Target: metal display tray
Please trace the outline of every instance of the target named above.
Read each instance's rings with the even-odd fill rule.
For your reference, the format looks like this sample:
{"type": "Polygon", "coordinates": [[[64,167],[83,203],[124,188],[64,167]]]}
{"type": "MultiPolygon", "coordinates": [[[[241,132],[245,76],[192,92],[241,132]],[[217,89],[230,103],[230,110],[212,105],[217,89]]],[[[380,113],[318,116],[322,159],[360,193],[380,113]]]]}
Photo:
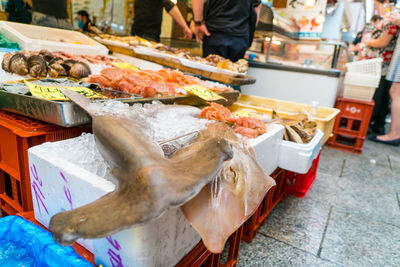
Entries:
{"type": "MultiPolygon", "coordinates": [[[[91,122],[91,118],[86,112],[76,105],[71,102],[61,102],[51,101],[30,96],[13,93],[2,90],[0,90],[0,109],[2,109],[17,113],[28,117],[46,122],[64,127],[72,127],[87,124],[91,122]]],[[[193,95],[185,95],[181,96],[152,98],[136,98],[114,99],[132,105],[136,103],[150,103],[153,101],[159,101],[165,104],[178,104],[198,106],[202,106],[207,104],[207,102],[193,95]]],[[[228,91],[219,94],[226,98],[227,101],[215,101],[226,106],[230,106],[236,101],[239,96],[239,91],[228,91]]]]}

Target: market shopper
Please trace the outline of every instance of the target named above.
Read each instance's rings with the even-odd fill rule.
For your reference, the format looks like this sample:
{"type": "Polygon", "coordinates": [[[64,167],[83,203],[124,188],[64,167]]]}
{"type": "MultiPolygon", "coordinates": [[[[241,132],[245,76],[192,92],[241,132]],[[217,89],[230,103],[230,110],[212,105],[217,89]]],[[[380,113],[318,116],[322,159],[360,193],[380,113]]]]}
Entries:
{"type": "Polygon", "coordinates": [[[132,26],[131,33],[134,36],[138,36],[152,41],[159,42],[160,40],[162,17],[162,13],[163,7],[171,17],[180,25],[183,30],[185,39],[192,39],[192,33],[183,17],[178,8],[171,0],[135,0],[135,13],[134,22],[132,26]]]}
{"type": "Polygon", "coordinates": [[[49,27],[59,28],[66,29],[73,29],[68,15],[68,6],[72,0],[26,0],[32,7],[33,12],[32,15],[32,24],[49,27]]]}
{"type": "MultiPolygon", "coordinates": [[[[370,137],[370,140],[391,145],[400,145],[400,39],[397,40],[396,48],[394,52],[392,61],[386,78],[393,83],[390,89],[390,94],[392,102],[391,105],[391,123],[389,132],[385,135],[378,136],[374,136],[370,137]]],[[[392,13],[388,18],[391,22],[399,26],[400,26],[400,14],[392,13]]]]}
{"type": "Polygon", "coordinates": [[[5,11],[8,12],[8,21],[22,23],[30,24],[32,19],[31,8],[31,6],[24,0],[9,0],[7,3],[5,11]]]}
{"type": "Polygon", "coordinates": [[[373,133],[378,134],[385,134],[385,120],[390,111],[389,106],[390,98],[389,91],[392,83],[386,79],[387,71],[392,58],[393,53],[399,33],[399,27],[390,22],[385,22],[372,33],[372,38],[364,38],[363,41],[369,48],[366,55],[366,58],[382,57],[383,61],[382,68],[382,76],[378,87],[375,92],[374,97],[375,104],[371,119],[371,128],[373,133]]]}
{"type": "Polygon", "coordinates": [[[204,7],[204,0],[192,0],[192,5],[194,16],[195,29],[194,29],[197,41],[203,40],[203,58],[211,54],[216,54],[229,59],[234,62],[244,57],[246,51],[249,47],[253,38],[258,14],[261,7],[259,0],[208,0],[204,7]]]}

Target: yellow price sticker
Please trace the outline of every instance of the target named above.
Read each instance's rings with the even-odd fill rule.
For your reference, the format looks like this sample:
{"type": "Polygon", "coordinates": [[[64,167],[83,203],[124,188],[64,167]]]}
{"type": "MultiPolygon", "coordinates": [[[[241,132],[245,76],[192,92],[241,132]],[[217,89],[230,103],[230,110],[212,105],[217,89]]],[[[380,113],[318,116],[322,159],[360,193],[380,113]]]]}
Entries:
{"type": "Polygon", "coordinates": [[[181,87],[188,92],[201,98],[204,100],[209,101],[213,101],[222,99],[226,100],[225,98],[200,85],[188,85],[188,86],[181,87]]]}
{"type": "Polygon", "coordinates": [[[135,71],[140,69],[139,68],[129,63],[123,62],[112,62],[111,64],[116,67],[122,69],[126,69],[135,71]]]}
{"type": "Polygon", "coordinates": [[[247,109],[243,109],[239,110],[233,113],[234,116],[241,117],[258,117],[264,115],[261,113],[253,110],[247,109]]]}
{"type": "Polygon", "coordinates": [[[54,86],[38,85],[34,83],[26,81],[25,82],[33,96],[44,99],[57,101],[64,100],[69,100],[60,90],[61,88],[77,92],[78,93],[83,95],[88,98],[97,99],[104,99],[108,98],[88,88],[84,87],[72,87],[68,86],[66,87],[58,86],[54,86]]]}

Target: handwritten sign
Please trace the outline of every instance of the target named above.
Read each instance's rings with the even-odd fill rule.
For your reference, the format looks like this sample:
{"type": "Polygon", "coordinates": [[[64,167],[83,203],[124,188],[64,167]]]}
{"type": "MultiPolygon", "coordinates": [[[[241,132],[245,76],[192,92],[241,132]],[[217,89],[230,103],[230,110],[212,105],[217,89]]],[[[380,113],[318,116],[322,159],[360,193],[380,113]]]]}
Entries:
{"type": "Polygon", "coordinates": [[[41,206],[48,215],[49,213],[46,206],[44,201],[45,199],[45,197],[41,190],[43,185],[42,180],[39,178],[35,164],[34,164],[30,167],[30,171],[33,178],[31,184],[33,191],[34,199],[36,200],[38,208],[40,215],[42,212],[41,206]]]}
{"type": "Polygon", "coordinates": [[[134,71],[139,70],[139,68],[129,63],[123,62],[112,62],[111,64],[116,67],[122,69],[126,69],[134,71]]]}
{"type": "Polygon", "coordinates": [[[199,97],[207,101],[213,101],[222,99],[226,100],[225,98],[200,85],[188,85],[181,88],[183,89],[189,93],[190,93],[199,97]]]}
{"type": "Polygon", "coordinates": [[[26,81],[25,82],[33,96],[40,98],[43,98],[49,100],[53,100],[57,101],[64,100],[69,100],[65,95],[61,93],[60,89],[62,88],[77,92],[78,93],[83,95],[88,98],[90,98],[105,99],[106,97],[88,88],[84,87],[68,87],[50,86],[38,85],[34,83],[26,81]]]}
{"type": "Polygon", "coordinates": [[[120,256],[119,252],[121,249],[121,247],[117,240],[115,240],[110,236],[105,238],[107,239],[107,240],[112,247],[108,249],[108,253],[111,265],[111,266],[116,267],[124,267],[121,256],[120,256]]]}

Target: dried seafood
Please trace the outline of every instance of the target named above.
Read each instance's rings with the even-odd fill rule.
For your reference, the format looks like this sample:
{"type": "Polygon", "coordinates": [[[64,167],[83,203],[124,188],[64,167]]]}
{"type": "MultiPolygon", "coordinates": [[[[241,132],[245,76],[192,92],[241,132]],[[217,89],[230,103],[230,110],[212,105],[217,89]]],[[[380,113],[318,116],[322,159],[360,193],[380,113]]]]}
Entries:
{"type": "Polygon", "coordinates": [[[284,136],[284,140],[291,141],[296,143],[303,144],[309,143],[316,134],[317,124],[309,115],[305,114],[298,114],[294,116],[280,117],[274,110],[271,118],[276,119],[276,122],[279,122],[284,125],[285,129],[284,136]]]}

